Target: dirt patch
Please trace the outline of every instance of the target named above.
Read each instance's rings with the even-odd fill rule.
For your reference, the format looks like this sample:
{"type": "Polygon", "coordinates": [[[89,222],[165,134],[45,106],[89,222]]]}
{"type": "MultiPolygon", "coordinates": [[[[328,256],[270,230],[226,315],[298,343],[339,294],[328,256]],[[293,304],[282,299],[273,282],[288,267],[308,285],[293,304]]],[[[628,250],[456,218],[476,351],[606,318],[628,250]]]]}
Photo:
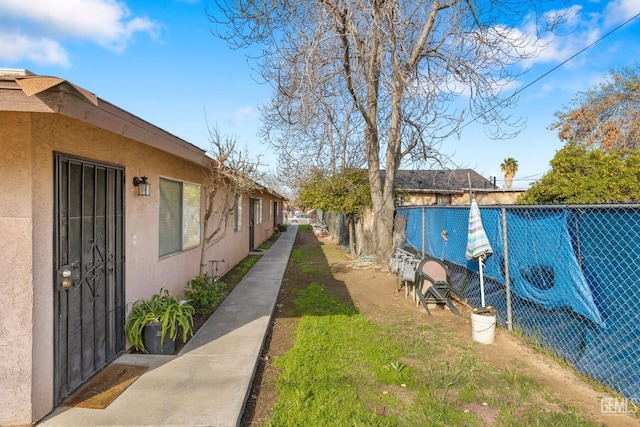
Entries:
{"type": "MultiPolygon", "coordinates": [[[[462,318],[457,317],[447,309],[431,309],[433,316],[429,317],[423,308],[415,305],[410,296],[406,298],[400,282],[395,275],[370,269],[353,268],[351,262],[343,257],[325,259],[319,251],[320,263],[328,264],[329,273],[322,281],[323,286],[332,292],[344,295],[351,299],[361,314],[377,323],[385,325],[399,325],[409,319],[417,325],[441,324],[472,342],[469,312],[465,307],[458,305],[462,318]]],[[[613,414],[603,414],[601,410],[601,397],[612,397],[609,393],[596,390],[576,373],[545,356],[533,350],[503,329],[498,328],[494,345],[474,344],[473,350],[480,362],[502,369],[512,369],[520,375],[528,377],[547,388],[560,404],[573,407],[584,417],[604,426],[640,426],[640,420],[627,415],[613,414]]],[[[278,373],[273,361],[293,347],[298,322],[291,297],[297,284],[309,281],[304,273],[292,268],[287,268],[268,335],[241,423],[243,427],[265,425],[278,398],[274,383],[278,373]]],[[[300,232],[297,237],[294,248],[309,247],[317,245],[337,245],[331,238],[318,238],[307,232],[300,232]]],[[[488,408],[480,406],[469,406],[466,410],[477,413],[490,427],[498,416],[488,408]]],[[[341,251],[336,247],[335,252],[341,251]]]]}

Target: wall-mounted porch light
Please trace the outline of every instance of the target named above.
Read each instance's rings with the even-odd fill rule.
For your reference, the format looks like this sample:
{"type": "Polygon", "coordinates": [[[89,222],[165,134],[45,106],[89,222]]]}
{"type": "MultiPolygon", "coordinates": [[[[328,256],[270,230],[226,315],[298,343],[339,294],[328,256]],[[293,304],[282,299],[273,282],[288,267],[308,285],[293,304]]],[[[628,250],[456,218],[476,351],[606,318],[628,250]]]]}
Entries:
{"type": "Polygon", "coordinates": [[[146,176],[138,177],[137,176],[133,178],[133,185],[138,188],[138,196],[150,196],[150,183],[146,180],[148,179],[146,176]]]}

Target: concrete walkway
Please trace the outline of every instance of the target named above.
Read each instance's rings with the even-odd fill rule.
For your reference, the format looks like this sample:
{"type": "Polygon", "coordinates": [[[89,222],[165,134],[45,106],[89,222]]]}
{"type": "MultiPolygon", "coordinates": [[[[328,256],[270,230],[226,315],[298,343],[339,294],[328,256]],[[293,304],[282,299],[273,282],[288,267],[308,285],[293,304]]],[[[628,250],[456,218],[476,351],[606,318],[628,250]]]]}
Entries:
{"type": "Polygon", "coordinates": [[[150,368],[104,410],[60,407],[37,425],[42,426],[235,426],[239,425],[277,298],[284,273],[296,237],[297,225],[292,225],[266,252],[177,356],[125,354],[114,362],[146,365],[150,368]]]}

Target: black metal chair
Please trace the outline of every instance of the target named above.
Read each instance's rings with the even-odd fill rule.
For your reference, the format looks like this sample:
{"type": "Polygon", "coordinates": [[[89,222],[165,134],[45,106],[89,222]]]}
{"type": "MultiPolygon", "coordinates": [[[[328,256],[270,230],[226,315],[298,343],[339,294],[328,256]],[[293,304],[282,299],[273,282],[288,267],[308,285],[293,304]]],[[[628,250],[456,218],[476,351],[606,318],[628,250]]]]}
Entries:
{"type": "Polygon", "coordinates": [[[451,297],[454,292],[450,284],[449,272],[447,266],[441,261],[435,258],[427,257],[421,261],[416,272],[415,291],[420,301],[429,315],[431,316],[427,303],[435,303],[441,306],[447,305],[455,315],[461,316],[459,312],[453,303],[451,297]]]}

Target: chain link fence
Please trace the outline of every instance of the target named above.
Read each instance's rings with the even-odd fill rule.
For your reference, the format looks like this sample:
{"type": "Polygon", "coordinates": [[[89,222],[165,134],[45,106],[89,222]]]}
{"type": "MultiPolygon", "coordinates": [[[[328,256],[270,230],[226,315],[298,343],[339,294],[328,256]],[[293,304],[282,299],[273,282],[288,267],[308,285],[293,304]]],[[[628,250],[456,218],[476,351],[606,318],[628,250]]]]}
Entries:
{"type": "MultiPolygon", "coordinates": [[[[610,387],[635,402],[640,402],[640,205],[537,206],[522,206],[480,207],[482,222],[494,253],[484,263],[483,275],[486,304],[497,308],[499,323],[558,356],[591,378],[610,387]]],[[[449,266],[454,289],[471,307],[480,307],[481,302],[478,261],[465,259],[468,230],[469,207],[455,207],[423,206],[397,209],[397,215],[407,215],[406,246],[421,256],[429,255],[445,261],[449,266]]]]}
{"type": "Polygon", "coordinates": [[[340,213],[328,212],[317,210],[317,217],[318,221],[326,225],[332,237],[341,245],[347,247],[349,244],[348,228],[347,227],[345,215],[340,213]]]}

